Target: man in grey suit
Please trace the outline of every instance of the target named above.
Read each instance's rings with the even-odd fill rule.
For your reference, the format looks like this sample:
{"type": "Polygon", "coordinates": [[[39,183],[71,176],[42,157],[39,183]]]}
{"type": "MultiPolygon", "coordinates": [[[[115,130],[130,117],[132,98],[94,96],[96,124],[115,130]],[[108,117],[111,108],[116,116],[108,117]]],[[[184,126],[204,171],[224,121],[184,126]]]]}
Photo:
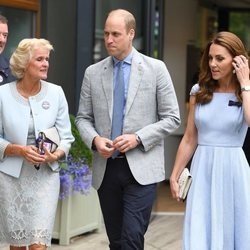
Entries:
{"type": "Polygon", "coordinates": [[[165,179],[164,150],[164,138],[175,131],[180,125],[179,109],[176,96],[171,78],[165,65],[162,61],[148,57],[138,52],[132,45],[135,34],[136,25],[134,16],[126,10],[119,9],[110,12],[105,22],[104,33],[105,46],[110,56],[86,69],[82,85],[78,114],[76,118],[76,123],[82,138],[93,151],[93,186],[97,188],[106,229],[110,244],[110,249],[144,249],[144,235],[147,229],[153,204],[156,194],[157,183],[165,179]],[[118,77],[120,70],[122,71],[123,92],[122,103],[123,107],[120,113],[116,110],[121,104],[117,99],[118,92],[118,77]],[[119,116],[122,120],[122,132],[116,136],[114,130],[119,116]],[[118,68],[118,66],[122,60],[122,70],[118,68]]]}

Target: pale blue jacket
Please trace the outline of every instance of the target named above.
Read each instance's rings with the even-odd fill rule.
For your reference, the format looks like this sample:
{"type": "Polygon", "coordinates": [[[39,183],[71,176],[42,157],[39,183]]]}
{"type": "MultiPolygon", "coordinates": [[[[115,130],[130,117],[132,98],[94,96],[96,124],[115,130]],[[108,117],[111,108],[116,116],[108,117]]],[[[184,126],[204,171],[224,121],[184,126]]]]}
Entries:
{"type": "MultiPolygon", "coordinates": [[[[5,173],[14,177],[19,177],[24,159],[22,157],[14,156],[10,156],[8,157],[4,156],[4,152],[8,144],[13,143],[13,144],[26,145],[27,141],[28,131],[30,119],[30,111],[33,115],[34,124],[36,139],[39,132],[51,127],[56,126],[61,140],[58,148],[64,151],[66,155],[68,154],[71,144],[74,140],[74,138],[71,132],[71,126],[69,118],[68,107],[67,101],[64,93],[61,87],[57,85],[44,81],[41,81],[41,91],[35,96],[30,97],[26,99],[19,94],[16,87],[16,81],[0,86],[0,171],[5,173]]],[[[59,165],[57,161],[49,164],[52,170],[57,171],[59,170],[59,165]]]]}

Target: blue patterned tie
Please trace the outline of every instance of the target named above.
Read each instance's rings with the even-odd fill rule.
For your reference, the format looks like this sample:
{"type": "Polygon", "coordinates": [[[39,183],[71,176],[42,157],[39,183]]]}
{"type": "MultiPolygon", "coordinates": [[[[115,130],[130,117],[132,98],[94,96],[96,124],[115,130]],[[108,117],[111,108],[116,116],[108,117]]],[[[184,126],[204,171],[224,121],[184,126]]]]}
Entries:
{"type": "MultiPolygon", "coordinates": [[[[123,67],[123,61],[117,63],[117,75],[116,75],[114,91],[113,98],[113,111],[112,124],[111,139],[113,140],[118,136],[122,134],[123,122],[123,117],[125,101],[125,94],[124,77],[123,70],[122,65],[123,67]]],[[[119,151],[115,151],[111,158],[115,158],[118,155],[119,151]]]]}

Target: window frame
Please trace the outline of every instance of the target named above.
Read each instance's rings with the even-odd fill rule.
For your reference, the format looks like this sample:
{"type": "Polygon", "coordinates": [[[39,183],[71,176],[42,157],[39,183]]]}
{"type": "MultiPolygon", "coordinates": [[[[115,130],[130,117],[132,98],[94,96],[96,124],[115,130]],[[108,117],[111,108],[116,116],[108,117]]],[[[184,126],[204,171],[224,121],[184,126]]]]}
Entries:
{"type": "Polygon", "coordinates": [[[35,12],[36,22],[35,32],[35,36],[38,37],[40,36],[40,0],[4,0],[0,0],[0,6],[2,6],[14,8],[27,10],[35,12]]]}

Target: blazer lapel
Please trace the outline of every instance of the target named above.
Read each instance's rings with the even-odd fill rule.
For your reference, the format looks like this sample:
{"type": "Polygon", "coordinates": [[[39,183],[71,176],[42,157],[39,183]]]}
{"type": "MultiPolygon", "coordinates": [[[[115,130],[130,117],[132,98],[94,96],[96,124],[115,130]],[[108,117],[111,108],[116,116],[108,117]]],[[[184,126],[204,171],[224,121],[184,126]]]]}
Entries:
{"type": "Polygon", "coordinates": [[[126,104],[126,110],[125,114],[127,114],[129,111],[133,102],[139,87],[141,83],[142,78],[144,71],[142,66],[142,62],[140,61],[137,53],[135,53],[133,58],[132,60],[130,77],[128,89],[127,99],[126,104]]]}
{"type": "MultiPolygon", "coordinates": [[[[130,76],[127,98],[126,103],[126,109],[125,113],[126,115],[129,111],[133,102],[141,82],[144,71],[140,58],[139,54],[136,50],[132,60],[130,76]]],[[[113,64],[112,57],[110,57],[105,64],[103,68],[102,77],[102,84],[106,99],[108,106],[108,110],[110,118],[112,121],[113,103],[113,64]]]]}
{"type": "Polygon", "coordinates": [[[102,74],[102,84],[105,95],[108,105],[108,110],[111,121],[112,119],[112,113],[113,93],[113,62],[111,56],[110,58],[104,66],[102,74]]]}

